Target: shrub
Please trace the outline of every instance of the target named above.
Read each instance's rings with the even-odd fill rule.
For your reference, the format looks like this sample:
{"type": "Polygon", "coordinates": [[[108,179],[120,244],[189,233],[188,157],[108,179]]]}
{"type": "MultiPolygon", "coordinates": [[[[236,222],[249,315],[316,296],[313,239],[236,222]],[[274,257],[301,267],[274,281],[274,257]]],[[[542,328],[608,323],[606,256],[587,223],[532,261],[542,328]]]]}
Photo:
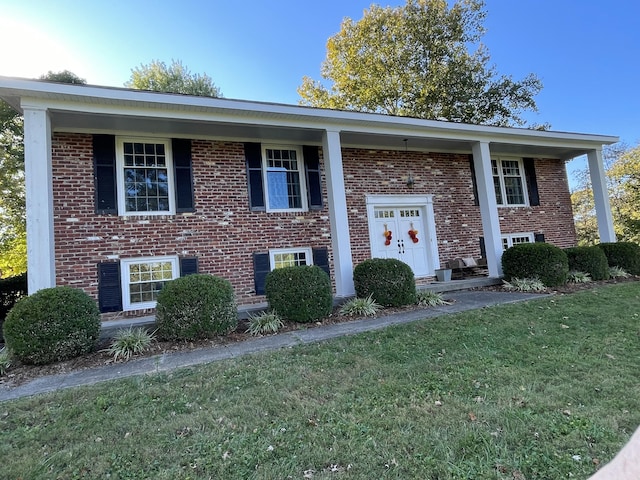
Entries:
{"type": "Polygon", "coordinates": [[[342,305],[339,311],[341,315],[356,316],[372,316],[378,313],[382,307],[377,303],[375,301],[371,295],[367,296],[369,297],[363,298],[356,297],[349,300],[342,305]]]}
{"type": "Polygon", "coordinates": [[[568,259],[569,270],[572,271],[584,272],[590,275],[591,278],[596,281],[609,279],[609,267],[606,255],[602,249],[596,246],[580,246],[563,249],[568,259]]]}
{"type": "Polygon", "coordinates": [[[132,355],[143,353],[149,346],[153,340],[154,332],[150,333],[144,328],[140,327],[136,328],[130,327],[129,328],[118,330],[113,339],[110,346],[106,351],[114,357],[114,361],[118,361],[119,357],[129,361],[132,355]]]}
{"type": "Polygon", "coordinates": [[[249,315],[249,328],[245,331],[255,336],[263,334],[275,333],[285,325],[279,315],[274,311],[264,311],[255,315],[249,315]]]}
{"type": "Polygon", "coordinates": [[[589,274],[584,272],[576,271],[570,271],[568,274],[568,282],[571,283],[588,283],[592,281],[592,280],[589,274]]]}
{"type": "Polygon", "coordinates": [[[40,290],[34,294],[19,300],[8,314],[3,328],[6,345],[18,359],[27,364],[47,364],[76,357],[94,350],[98,341],[101,327],[99,312],[95,300],[83,291],[65,286],[40,290]]]}
{"type": "Polygon", "coordinates": [[[623,269],[631,275],[640,275],[640,247],[638,244],[631,242],[617,242],[613,243],[603,243],[596,245],[604,251],[609,265],[611,267],[617,266],[623,269]]]}
{"type": "Polygon", "coordinates": [[[354,268],[354,283],[357,297],[364,298],[370,296],[379,304],[383,306],[399,306],[415,304],[416,300],[416,291],[414,275],[410,267],[406,264],[396,259],[373,258],[363,261],[354,268]]]}
{"type": "Polygon", "coordinates": [[[285,319],[304,323],[313,321],[326,316],[330,314],[333,306],[332,288],[329,276],[319,266],[292,266],[273,270],[267,274],[265,282],[265,291],[268,302],[271,308],[279,313],[285,319]]]}
{"type": "Polygon", "coordinates": [[[441,293],[430,290],[423,290],[417,293],[417,304],[421,306],[431,307],[438,306],[446,305],[450,305],[450,302],[444,300],[441,293]]]}
{"type": "Polygon", "coordinates": [[[562,285],[566,283],[569,269],[567,255],[562,249],[547,243],[539,242],[535,243],[527,243],[519,244],[509,248],[503,253],[502,260],[503,269],[505,276],[508,281],[515,277],[520,278],[538,278],[545,286],[550,287],[562,285]]]}
{"type": "Polygon", "coordinates": [[[237,312],[232,285],[226,280],[215,276],[203,274],[193,274],[167,282],[158,295],[156,309],[156,334],[159,339],[168,340],[191,340],[225,334],[233,330],[237,325],[237,312]]]}
{"type": "Polygon", "coordinates": [[[522,292],[542,292],[546,291],[545,285],[537,278],[523,278],[513,277],[511,281],[507,281],[503,280],[503,286],[506,290],[510,290],[522,292]]]}

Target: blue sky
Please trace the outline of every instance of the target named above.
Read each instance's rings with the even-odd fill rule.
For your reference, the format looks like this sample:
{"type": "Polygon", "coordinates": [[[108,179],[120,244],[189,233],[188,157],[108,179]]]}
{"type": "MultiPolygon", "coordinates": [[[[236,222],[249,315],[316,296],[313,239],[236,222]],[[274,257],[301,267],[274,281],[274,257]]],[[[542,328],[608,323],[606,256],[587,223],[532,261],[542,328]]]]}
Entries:
{"type": "MultiPolygon", "coordinates": [[[[121,87],[129,79],[132,68],[156,59],[170,63],[172,59],[180,60],[194,73],[207,73],[228,98],[296,104],[299,99],[296,90],[305,74],[318,80],[327,39],[338,31],[343,17],[359,19],[371,3],[395,6],[405,2],[401,0],[373,2],[366,0],[183,0],[179,1],[153,0],[0,0],[0,42],[3,46],[0,75],[27,77],[36,77],[48,71],[71,70],[92,84],[121,87]]],[[[485,0],[487,13],[485,43],[499,72],[519,79],[533,72],[543,80],[544,89],[537,99],[539,113],[527,116],[530,123],[550,122],[552,130],[615,135],[631,146],[640,143],[640,30],[637,26],[640,15],[640,1],[631,0],[485,0]]],[[[569,163],[569,173],[585,164],[582,160],[569,163]]]]}

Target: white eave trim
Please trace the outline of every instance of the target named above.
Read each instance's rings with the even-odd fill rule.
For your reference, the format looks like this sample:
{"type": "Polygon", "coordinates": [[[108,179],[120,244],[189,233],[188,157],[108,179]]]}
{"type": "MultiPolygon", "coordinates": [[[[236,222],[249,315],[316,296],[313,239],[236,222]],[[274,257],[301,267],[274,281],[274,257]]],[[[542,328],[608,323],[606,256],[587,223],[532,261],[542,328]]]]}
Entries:
{"type": "Polygon", "coordinates": [[[6,77],[0,76],[0,98],[7,99],[14,108],[36,107],[77,113],[138,116],[145,118],[156,118],[212,122],[245,123],[249,124],[316,129],[330,129],[338,131],[392,135],[413,133],[418,136],[471,142],[482,141],[501,143],[580,148],[596,148],[619,141],[616,136],[534,130],[523,128],[485,126],[393,116],[381,114],[333,110],[291,105],[142,91],[121,88],[83,85],[73,85],[6,77]],[[19,98],[19,107],[14,101],[19,98]]]}

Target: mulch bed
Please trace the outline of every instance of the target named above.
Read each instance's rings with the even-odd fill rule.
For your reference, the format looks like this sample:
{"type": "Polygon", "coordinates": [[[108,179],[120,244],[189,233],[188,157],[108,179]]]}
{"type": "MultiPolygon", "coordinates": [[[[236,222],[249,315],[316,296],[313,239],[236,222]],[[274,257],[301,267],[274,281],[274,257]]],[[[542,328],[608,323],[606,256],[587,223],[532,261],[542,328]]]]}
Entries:
{"type": "MultiPolygon", "coordinates": [[[[109,345],[109,340],[103,340],[95,352],[70,360],[43,366],[25,365],[15,361],[8,371],[6,376],[0,377],[0,387],[6,387],[17,386],[42,376],[64,374],[80,370],[114,364],[114,359],[105,350],[109,345]]],[[[248,320],[240,320],[235,331],[225,336],[211,339],[192,341],[176,341],[172,342],[154,341],[148,350],[142,354],[134,356],[131,360],[139,358],[202,348],[225,345],[245,341],[253,337],[247,333],[248,320]]],[[[548,292],[563,295],[591,289],[598,286],[631,282],[640,280],[640,277],[630,277],[625,279],[619,279],[579,284],[568,284],[564,286],[552,289],[548,292]]],[[[307,324],[297,324],[289,321],[279,332],[285,332],[346,322],[356,320],[358,317],[340,315],[336,308],[333,313],[320,321],[307,324]]],[[[411,311],[425,307],[413,306],[399,308],[388,308],[381,311],[379,315],[389,315],[394,313],[411,311]]],[[[475,290],[496,291],[504,291],[501,285],[489,287],[483,287],[475,290]]]]}

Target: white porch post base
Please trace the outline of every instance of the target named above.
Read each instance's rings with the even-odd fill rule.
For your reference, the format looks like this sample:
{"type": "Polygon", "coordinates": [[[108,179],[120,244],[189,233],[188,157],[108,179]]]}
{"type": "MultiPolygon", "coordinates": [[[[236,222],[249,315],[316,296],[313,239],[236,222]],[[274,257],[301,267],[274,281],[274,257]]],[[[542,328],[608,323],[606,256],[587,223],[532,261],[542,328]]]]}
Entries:
{"type": "Polygon", "coordinates": [[[588,152],[587,157],[594,198],[598,228],[601,242],[616,242],[616,236],[613,224],[612,214],[608,195],[608,191],[602,156],[602,150],[599,149],[588,152]]]}
{"type": "Polygon", "coordinates": [[[343,168],[341,150],[340,135],[338,131],[325,131],[323,135],[323,154],[327,185],[329,214],[331,229],[331,234],[336,292],[336,297],[346,297],[355,295],[353,277],[353,263],[351,251],[343,168]]]}
{"type": "Polygon", "coordinates": [[[499,277],[503,275],[501,260],[503,250],[498,212],[494,189],[490,152],[488,143],[484,142],[477,142],[472,146],[473,159],[476,176],[479,203],[483,229],[484,240],[487,259],[487,264],[490,277],[499,277]]]}
{"type": "Polygon", "coordinates": [[[27,249],[28,293],[32,294],[41,289],[53,287],[56,283],[54,249],[51,143],[51,132],[50,119],[46,109],[23,105],[24,113],[24,139],[27,223],[27,249]]]}

